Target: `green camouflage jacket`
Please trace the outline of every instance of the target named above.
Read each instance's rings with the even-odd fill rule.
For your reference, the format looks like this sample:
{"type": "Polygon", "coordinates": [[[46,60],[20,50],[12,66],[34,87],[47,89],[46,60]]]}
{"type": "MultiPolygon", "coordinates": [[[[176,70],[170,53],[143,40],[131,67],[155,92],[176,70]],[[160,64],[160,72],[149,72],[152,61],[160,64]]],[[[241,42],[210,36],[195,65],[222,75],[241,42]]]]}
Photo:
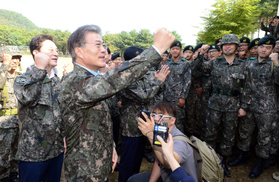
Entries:
{"type": "Polygon", "coordinates": [[[167,77],[166,81],[165,82],[166,88],[164,92],[163,93],[163,97],[164,101],[175,103],[176,106],[178,101],[181,97],[182,98],[186,99],[191,85],[191,68],[190,64],[187,60],[180,57],[177,62],[175,62],[171,59],[167,60],[164,64],[169,66],[170,73],[167,77]]]}
{"type": "Polygon", "coordinates": [[[106,180],[111,170],[111,165],[113,145],[112,128],[112,124],[109,112],[109,108],[104,100],[120,91],[143,76],[151,67],[160,62],[161,58],[155,49],[151,47],[129,62],[124,62],[121,64],[114,70],[109,71],[104,75],[96,77],[83,68],[77,65],[74,66],[74,70],[67,75],[62,82],[62,88],[59,96],[60,104],[65,125],[65,131],[67,147],[67,151],[64,162],[65,168],[65,176],[68,181],[98,181],[102,182],[106,180]]]}
{"type": "Polygon", "coordinates": [[[234,61],[230,64],[226,61],[224,57],[218,57],[217,59],[204,62],[204,68],[208,71],[210,76],[209,80],[211,83],[212,96],[209,99],[209,103],[208,107],[214,110],[225,112],[237,112],[241,108],[247,111],[249,104],[249,92],[244,86],[247,79],[247,70],[245,62],[236,58],[235,57],[234,61]]]}
{"type": "Polygon", "coordinates": [[[59,104],[58,99],[58,95],[60,91],[60,78],[56,75],[50,79],[47,76],[47,71],[40,69],[33,65],[29,71],[17,77],[14,86],[14,91],[18,101],[18,107],[19,129],[20,127],[18,150],[16,155],[16,159],[21,161],[34,162],[45,161],[58,156],[64,151],[63,138],[63,131],[64,129],[59,104]]]}
{"type": "Polygon", "coordinates": [[[139,115],[140,111],[144,109],[148,111],[150,102],[159,91],[162,90],[163,86],[163,82],[155,79],[155,77],[154,72],[149,71],[149,72],[142,77],[137,81],[132,84],[124,90],[120,92],[120,93],[122,100],[121,117],[122,123],[121,121],[122,129],[122,135],[128,137],[136,137],[143,136],[141,132],[138,128],[138,121],[135,119],[140,116],[139,115]]]}
{"type": "Polygon", "coordinates": [[[260,113],[264,113],[277,112],[277,92],[276,88],[279,82],[279,66],[275,66],[271,60],[269,59],[263,60],[262,62],[258,62],[258,58],[250,58],[249,60],[248,69],[249,79],[247,83],[251,89],[251,101],[250,110],[254,112],[260,113]]]}

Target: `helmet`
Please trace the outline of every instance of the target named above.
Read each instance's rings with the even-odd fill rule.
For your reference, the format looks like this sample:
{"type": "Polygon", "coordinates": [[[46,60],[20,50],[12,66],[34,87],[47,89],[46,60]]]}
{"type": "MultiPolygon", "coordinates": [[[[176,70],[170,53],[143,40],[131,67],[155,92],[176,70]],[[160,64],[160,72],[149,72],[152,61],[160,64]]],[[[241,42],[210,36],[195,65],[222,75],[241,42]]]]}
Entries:
{"type": "Polygon", "coordinates": [[[240,46],[240,41],[238,37],[234,34],[229,34],[225,35],[222,39],[220,43],[220,45],[221,49],[224,44],[229,44],[229,43],[233,44],[237,44],[235,45],[240,46]]]}
{"type": "Polygon", "coordinates": [[[12,56],[12,57],[15,56],[19,56],[21,59],[22,55],[20,52],[17,47],[11,46],[0,46],[0,62],[3,62],[2,55],[4,54],[8,54],[12,56]]]}

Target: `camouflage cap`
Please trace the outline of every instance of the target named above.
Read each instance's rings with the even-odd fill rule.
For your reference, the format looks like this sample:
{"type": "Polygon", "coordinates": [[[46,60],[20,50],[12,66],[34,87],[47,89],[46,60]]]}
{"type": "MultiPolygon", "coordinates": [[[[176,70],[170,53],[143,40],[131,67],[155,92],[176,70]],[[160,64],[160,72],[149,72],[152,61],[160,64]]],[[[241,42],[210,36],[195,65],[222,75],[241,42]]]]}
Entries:
{"type": "Polygon", "coordinates": [[[257,46],[260,39],[261,38],[255,38],[257,39],[253,39],[250,43],[248,47],[248,49],[249,51],[252,47],[257,46]]]}
{"type": "Polygon", "coordinates": [[[13,47],[3,46],[1,46],[0,49],[0,62],[1,62],[3,61],[2,56],[4,54],[8,54],[12,56],[12,57],[15,56],[19,56],[21,59],[22,55],[18,49],[13,47]]]}
{"type": "Polygon", "coordinates": [[[227,44],[231,44],[229,43],[233,44],[236,44],[238,46],[240,45],[240,41],[238,37],[234,34],[228,34],[224,36],[221,41],[220,46],[221,47],[223,46],[221,45],[227,44]]]}

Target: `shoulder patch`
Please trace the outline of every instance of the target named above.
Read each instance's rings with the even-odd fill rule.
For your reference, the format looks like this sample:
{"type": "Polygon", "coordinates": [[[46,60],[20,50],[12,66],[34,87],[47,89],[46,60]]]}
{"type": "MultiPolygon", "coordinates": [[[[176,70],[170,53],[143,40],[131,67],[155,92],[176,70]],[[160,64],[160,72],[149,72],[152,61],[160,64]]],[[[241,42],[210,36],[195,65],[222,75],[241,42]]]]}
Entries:
{"type": "Polygon", "coordinates": [[[17,81],[15,82],[20,83],[26,83],[28,81],[24,78],[19,78],[15,80],[17,81]]]}

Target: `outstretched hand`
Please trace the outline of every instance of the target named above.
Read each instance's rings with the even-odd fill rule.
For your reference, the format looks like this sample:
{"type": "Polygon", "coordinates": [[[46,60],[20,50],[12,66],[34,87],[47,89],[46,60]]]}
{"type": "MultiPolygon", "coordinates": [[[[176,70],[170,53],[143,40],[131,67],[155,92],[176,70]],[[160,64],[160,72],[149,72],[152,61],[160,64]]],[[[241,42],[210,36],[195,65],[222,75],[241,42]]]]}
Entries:
{"type": "Polygon", "coordinates": [[[155,77],[156,79],[162,81],[163,83],[166,79],[166,78],[170,72],[169,67],[166,65],[164,65],[161,70],[157,70],[157,72],[155,72],[155,77]]]}

